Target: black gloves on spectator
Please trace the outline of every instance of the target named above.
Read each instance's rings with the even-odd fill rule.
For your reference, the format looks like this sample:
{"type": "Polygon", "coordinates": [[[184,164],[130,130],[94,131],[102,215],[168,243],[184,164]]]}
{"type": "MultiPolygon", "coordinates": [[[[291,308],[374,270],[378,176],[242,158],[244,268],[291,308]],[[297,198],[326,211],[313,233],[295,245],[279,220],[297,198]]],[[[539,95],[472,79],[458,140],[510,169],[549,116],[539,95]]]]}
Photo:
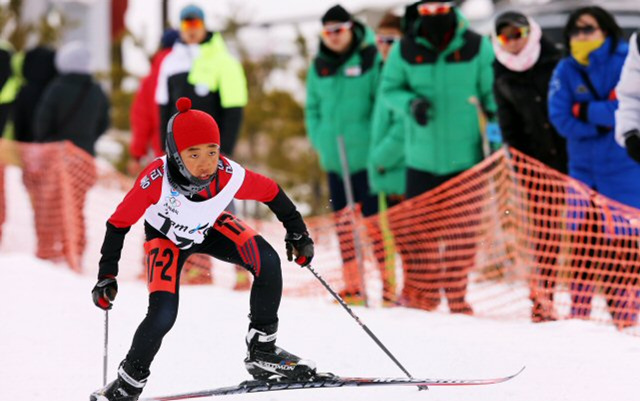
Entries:
{"type": "Polygon", "coordinates": [[[633,129],[635,130],[630,131],[625,134],[626,139],[625,141],[625,145],[627,149],[627,153],[631,158],[640,163],[640,131],[637,129],[633,129]]]}
{"type": "Polygon", "coordinates": [[[94,304],[98,307],[104,310],[112,309],[112,302],[115,298],[118,291],[118,287],[116,279],[112,276],[110,276],[99,279],[97,283],[92,290],[92,296],[94,304]]]}
{"type": "Polygon", "coordinates": [[[295,255],[295,262],[301,266],[306,266],[310,264],[314,255],[314,244],[308,233],[304,232],[305,233],[287,233],[285,237],[287,256],[288,260],[292,261],[295,255]]]}
{"type": "Polygon", "coordinates": [[[418,97],[413,100],[410,105],[411,113],[415,119],[418,124],[422,126],[426,126],[428,122],[428,112],[431,107],[431,103],[425,98],[418,97]]]}

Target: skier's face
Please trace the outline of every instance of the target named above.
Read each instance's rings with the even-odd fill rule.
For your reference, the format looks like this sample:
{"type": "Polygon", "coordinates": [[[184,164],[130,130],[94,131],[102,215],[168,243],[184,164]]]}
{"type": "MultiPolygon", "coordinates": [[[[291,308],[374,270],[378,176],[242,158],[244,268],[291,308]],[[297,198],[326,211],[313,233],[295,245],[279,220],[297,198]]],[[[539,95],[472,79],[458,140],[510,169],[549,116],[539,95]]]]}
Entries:
{"type": "Polygon", "coordinates": [[[210,143],[212,144],[202,144],[190,147],[180,152],[180,156],[190,174],[202,180],[207,180],[215,173],[218,165],[219,157],[219,146],[216,144],[210,143]]]}

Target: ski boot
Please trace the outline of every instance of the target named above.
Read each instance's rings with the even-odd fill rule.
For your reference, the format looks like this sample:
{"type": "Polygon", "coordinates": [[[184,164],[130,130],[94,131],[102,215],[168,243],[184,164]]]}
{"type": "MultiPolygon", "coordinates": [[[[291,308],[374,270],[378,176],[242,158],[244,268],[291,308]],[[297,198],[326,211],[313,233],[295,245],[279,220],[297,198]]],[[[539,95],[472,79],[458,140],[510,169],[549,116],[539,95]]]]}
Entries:
{"type": "Polygon", "coordinates": [[[146,383],[149,373],[143,374],[130,374],[126,372],[128,371],[134,372],[135,370],[127,366],[127,371],[125,369],[126,361],[123,361],[120,365],[117,378],[103,388],[92,393],[90,397],[90,401],[137,401],[146,383]]]}
{"type": "Polygon", "coordinates": [[[316,368],[315,362],[302,359],[297,356],[290,353],[275,345],[278,323],[261,326],[250,324],[248,333],[246,339],[247,349],[247,358],[244,360],[247,371],[257,380],[266,380],[276,378],[284,378],[292,380],[300,380],[311,379],[314,377],[316,368]]]}

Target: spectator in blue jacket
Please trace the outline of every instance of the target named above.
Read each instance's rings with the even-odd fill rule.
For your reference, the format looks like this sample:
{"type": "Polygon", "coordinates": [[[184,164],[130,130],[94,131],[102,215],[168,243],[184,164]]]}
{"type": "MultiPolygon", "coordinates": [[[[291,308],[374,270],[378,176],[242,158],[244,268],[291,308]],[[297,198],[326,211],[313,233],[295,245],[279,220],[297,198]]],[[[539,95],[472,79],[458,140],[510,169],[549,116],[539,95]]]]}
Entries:
{"type": "MultiPolygon", "coordinates": [[[[571,14],[564,29],[565,45],[571,54],[560,61],[553,74],[549,89],[549,118],[559,133],[567,139],[567,149],[569,161],[569,174],[605,196],[633,207],[640,208],[640,187],[637,183],[640,176],[640,164],[634,162],[615,141],[615,112],[618,106],[615,91],[628,50],[628,44],[622,40],[622,31],[611,14],[597,6],[579,8],[571,14]]],[[[620,263],[637,252],[637,241],[626,239],[602,240],[603,234],[597,235],[601,230],[603,218],[587,202],[586,206],[591,212],[583,212],[578,216],[581,222],[577,228],[572,265],[575,280],[580,280],[572,285],[572,317],[589,317],[591,298],[600,275],[604,277],[599,284],[603,286],[610,312],[616,324],[626,320],[619,310],[625,296],[622,286],[612,284],[621,277],[613,273],[622,270],[622,265],[603,262],[597,267],[607,272],[596,272],[592,267],[592,259],[600,257],[612,260],[611,255],[600,254],[606,246],[626,249],[620,263]]]]}

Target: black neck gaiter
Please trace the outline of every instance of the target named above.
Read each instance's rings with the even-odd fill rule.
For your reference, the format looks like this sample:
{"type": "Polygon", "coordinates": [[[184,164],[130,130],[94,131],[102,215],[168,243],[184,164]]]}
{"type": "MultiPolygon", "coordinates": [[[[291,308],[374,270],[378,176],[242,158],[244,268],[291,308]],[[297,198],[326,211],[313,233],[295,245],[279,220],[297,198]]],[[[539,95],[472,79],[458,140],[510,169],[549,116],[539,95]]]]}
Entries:
{"type": "Polygon", "coordinates": [[[455,12],[450,12],[443,15],[425,16],[421,18],[420,31],[420,35],[426,39],[435,47],[440,50],[444,50],[453,36],[457,22],[457,18],[455,12]]]}

